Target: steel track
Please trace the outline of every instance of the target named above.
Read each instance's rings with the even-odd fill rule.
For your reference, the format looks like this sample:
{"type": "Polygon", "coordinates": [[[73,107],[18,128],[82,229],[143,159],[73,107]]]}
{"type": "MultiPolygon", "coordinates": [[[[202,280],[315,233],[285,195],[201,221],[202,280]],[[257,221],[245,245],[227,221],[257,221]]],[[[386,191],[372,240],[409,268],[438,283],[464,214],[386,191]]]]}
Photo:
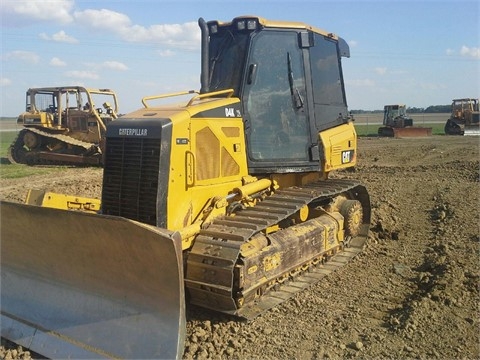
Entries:
{"type": "Polygon", "coordinates": [[[185,281],[189,291],[191,303],[249,319],[253,318],[284,301],[347,263],[362,251],[367,237],[370,219],[370,203],[367,191],[358,181],[352,180],[338,179],[323,181],[300,187],[293,187],[280,190],[251,209],[239,211],[234,217],[224,216],[215,220],[205,229],[201,230],[188,257],[185,281]],[[334,249],[338,252],[329,258],[329,262],[322,264],[306,258],[301,271],[289,272],[285,275],[289,280],[276,286],[258,297],[239,306],[235,299],[236,283],[235,274],[244,244],[255,235],[295,214],[300,208],[313,202],[324,201],[347,192],[353,194],[360,202],[364,211],[362,224],[359,235],[348,243],[348,247],[344,246],[334,249]]]}
{"type": "Polygon", "coordinates": [[[74,161],[69,162],[64,160],[60,161],[42,159],[34,155],[38,152],[34,150],[24,152],[24,159],[18,158],[16,154],[24,146],[23,139],[24,134],[29,131],[46,138],[55,139],[67,144],[78,147],[84,148],[86,152],[91,151],[101,152],[99,147],[94,144],[75,139],[66,135],[49,133],[36,128],[27,128],[20,131],[10,147],[9,147],[7,156],[11,163],[27,163],[31,165],[59,165],[78,164],[74,161]]]}

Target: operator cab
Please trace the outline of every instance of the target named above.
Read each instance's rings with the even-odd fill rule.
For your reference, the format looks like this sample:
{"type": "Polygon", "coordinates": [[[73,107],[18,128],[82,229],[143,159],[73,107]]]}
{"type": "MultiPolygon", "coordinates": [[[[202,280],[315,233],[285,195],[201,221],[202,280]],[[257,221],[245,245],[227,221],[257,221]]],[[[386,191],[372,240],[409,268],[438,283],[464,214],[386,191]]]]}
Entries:
{"type": "Polygon", "coordinates": [[[199,23],[202,30],[202,92],[214,91],[231,88],[241,100],[248,150],[248,165],[251,173],[318,171],[320,155],[319,132],[349,121],[341,64],[341,56],[349,56],[349,49],[344,39],[300,23],[270,21],[255,17],[239,17],[228,23],[213,21],[206,23],[200,18],[199,23]]]}

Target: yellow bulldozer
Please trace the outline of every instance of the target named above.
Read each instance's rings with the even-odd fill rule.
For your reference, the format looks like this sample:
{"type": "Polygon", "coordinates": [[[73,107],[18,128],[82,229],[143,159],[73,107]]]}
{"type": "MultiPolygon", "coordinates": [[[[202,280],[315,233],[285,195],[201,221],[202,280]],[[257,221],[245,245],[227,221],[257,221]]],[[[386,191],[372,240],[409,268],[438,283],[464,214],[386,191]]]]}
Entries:
{"type": "Polygon", "coordinates": [[[100,165],[102,161],[102,149],[107,124],[118,117],[118,104],[115,92],[109,89],[93,89],[80,86],[65,86],[61,87],[53,87],[31,88],[26,91],[26,111],[20,114],[17,119],[17,125],[24,127],[8,149],[8,157],[11,163],[19,163],[32,165],[43,164],[93,164],[100,165]]]}
{"type": "Polygon", "coordinates": [[[479,99],[467,98],[457,99],[452,100],[451,111],[451,115],[445,125],[444,130],[446,135],[480,135],[480,122],[479,99]]]}
{"type": "Polygon", "coordinates": [[[378,132],[378,136],[399,138],[412,137],[424,137],[432,135],[432,128],[413,126],[413,119],[407,115],[406,109],[406,105],[402,104],[395,104],[393,105],[384,105],[384,111],[383,126],[379,127],[378,132]]]}
{"type": "Polygon", "coordinates": [[[37,194],[35,202],[42,206],[1,202],[1,336],[48,357],[61,358],[182,358],[186,327],[185,303],[189,303],[246,319],[253,319],[346,264],[363,250],[370,225],[370,200],[366,187],[356,180],[329,175],[332,171],[351,168],[357,163],[357,136],[346,103],[341,58],[350,56],[347,43],[335,34],[297,22],[271,21],[256,16],[242,16],[227,22],[198,20],[201,31],[201,90],[143,97],[143,107],[107,124],[102,196],[99,202],[87,200],[89,210],[99,207],[99,211],[74,211],[50,201],[56,194],[37,194]],[[163,101],[177,98],[178,102],[163,105],[163,101]],[[42,201],[42,195],[49,198],[48,205],[42,201]]]}

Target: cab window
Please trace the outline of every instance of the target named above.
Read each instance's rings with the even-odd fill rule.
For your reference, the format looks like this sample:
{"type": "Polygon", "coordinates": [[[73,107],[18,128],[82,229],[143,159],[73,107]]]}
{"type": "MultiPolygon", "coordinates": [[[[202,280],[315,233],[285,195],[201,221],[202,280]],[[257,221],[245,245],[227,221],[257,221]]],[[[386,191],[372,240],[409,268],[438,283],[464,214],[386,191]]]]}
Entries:
{"type": "Polygon", "coordinates": [[[254,35],[251,42],[250,56],[247,63],[247,72],[243,98],[245,102],[245,116],[246,128],[248,135],[250,158],[255,161],[269,161],[282,159],[289,160],[308,160],[309,133],[306,114],[305,78],[303,67],[303,56],[298,44],[298,36],[296,32],[276,31],[264,31],[254,35]]]}

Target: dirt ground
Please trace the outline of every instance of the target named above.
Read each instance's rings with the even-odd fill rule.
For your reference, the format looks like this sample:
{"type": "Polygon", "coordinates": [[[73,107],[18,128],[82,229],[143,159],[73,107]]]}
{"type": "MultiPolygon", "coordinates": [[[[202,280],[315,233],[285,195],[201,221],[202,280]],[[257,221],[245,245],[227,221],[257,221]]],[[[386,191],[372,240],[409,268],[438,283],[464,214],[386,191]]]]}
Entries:
{"type": "MultiPolygon", "coordinates": [[[[331,359],[346,358],[387,359],[480,359],[479,284],[480,277],[479,184],[480,141],[475,137],[457,137],[436,136],[418,139],[359,138],[358,165],[354,171],[337,172],[334,176],[363,180],[370,193],[373,217],[369,237],[365,251],[350,263],[290,300],[248,323],[193,306],[187,307],[187,337],[183,359],[331,359]]],[[[33,187],[79,195],[100,197],[102,169],[85,168],[81,169],[65,169],[61,174],[0,181],[0,200],[23,201],[25,189],[33,187]]],[[[29,353],[19,353],[13,345],[2,342],[0,358],[29,358],[29,353]]]]}

